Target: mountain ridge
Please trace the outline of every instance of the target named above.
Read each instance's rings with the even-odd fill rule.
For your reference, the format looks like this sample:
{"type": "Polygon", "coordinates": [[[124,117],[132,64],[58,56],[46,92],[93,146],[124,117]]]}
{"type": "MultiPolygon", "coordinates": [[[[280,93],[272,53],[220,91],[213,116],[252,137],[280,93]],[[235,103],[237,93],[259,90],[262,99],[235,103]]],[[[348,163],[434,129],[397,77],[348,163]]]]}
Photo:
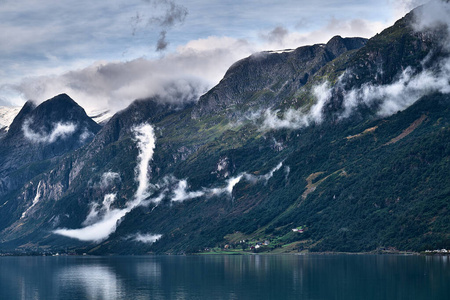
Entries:
{"type": "MultiPolygon", "coordinates": [[[[46,249],[69,249],[80,253],[101,254],[193,253],[213,248],[235,247],[243,254],[259,241],[270,241],[263,251],[333,251],[358,252],[389,248],[415,251],[450,247],[448,171],[450,142],[449,120],[450,96],[438,89],[410,94],[411,98],[405,107],[387,115],[379,115],[380,110],[393,96],[378,91],[401,82],[406,66],[420,66],[426,56],[435,64],[446,55],[433,33],[418,33],[410,28],[411,14],[370,40],[334,38],[327,44],[303,47],[284,53],[265,53],[251,56],[231,66],[221,82],[195,102],[181,107],[154,99],[139,100],[110,119],[91,140],[82,146],[50,159],[50,165],[31,174],[0,200],[0,236],[2,248],[42,252],[46,249]],[[107,236],[82,240],[54,233],[65,232],[94,235],[91,225],[104,226],[111,223],[107,236]],[[364,88],[380,97],[367,100],[364,88]],[[148,244],[137,239],[136,235],[147,236],[148,244]],[[241,83],[242,78],[254,84],[241,83]],[[382,75],[378,70],[383,61],[382,75]],[[249,108],[255,115],[247,115],[249,108]],[[301,233],[291,230],[301,228],[301,233]]],[[[34,109],[25,107],[13,133],[22,133],[25,119],[34,109]]],[[[424,71],[418,68],[411,72],[409,80],[424,71]]]]}

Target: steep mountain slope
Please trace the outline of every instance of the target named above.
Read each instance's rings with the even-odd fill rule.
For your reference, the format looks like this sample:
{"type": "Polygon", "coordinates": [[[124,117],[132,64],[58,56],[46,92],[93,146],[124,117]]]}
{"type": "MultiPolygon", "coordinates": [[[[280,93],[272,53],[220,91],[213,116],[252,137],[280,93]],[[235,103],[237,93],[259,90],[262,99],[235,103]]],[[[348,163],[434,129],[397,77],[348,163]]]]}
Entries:
{"type": "MultiPolygon", "coordinates": [[[[137,101],[110,119],[91,141],[82,146],[73,142],[58,152],[43,152],[58,155],[49,166],[39,166],[35,172],[17,171],[28,179],[3,196],[0,203],[1,249],[24,249],[28,251],[66,248],[88,253],[179,253],[203,251],[207,248],[229,245],[245,249],[259,241],[270,241],[265,250],[282,251],[368,251],[387,248],[413,251],[450,247],[449,208],[450,96],[445,88],[449,84],[443,68],[449,56],[439,32],[433,29],[422,31],[414,29],[414,12],[370,40],[334,38],[326,44],[298,48],[294,51],[253,55],[233,65],[220,83],[196,102],[186,106],[169,105],[159,98],[137,101]]],[[[25,137],[24,125],[38,108],[27,103],[12,125],[8,135],[25,137]]],[[[41,123],[34,114],[33,122],[44,129],[34,137],[51,139],[52,123],[41,123]]],[[[31,156],[23,165],[29,171],[37,158],[31,156]]]]}

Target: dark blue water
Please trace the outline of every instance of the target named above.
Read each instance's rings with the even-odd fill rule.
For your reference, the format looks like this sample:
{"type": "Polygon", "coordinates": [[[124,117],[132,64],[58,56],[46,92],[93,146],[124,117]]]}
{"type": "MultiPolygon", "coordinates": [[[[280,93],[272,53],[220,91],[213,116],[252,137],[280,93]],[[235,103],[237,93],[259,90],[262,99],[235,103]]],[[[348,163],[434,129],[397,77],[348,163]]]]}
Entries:
{"type": "Polygon", "coordinates": [[[124,257],[0,257],[0,299],[205,299],[382,299],[450,299],[450,257],[340,255],[320,256],[257,256],[168,256],[124,257]]]}

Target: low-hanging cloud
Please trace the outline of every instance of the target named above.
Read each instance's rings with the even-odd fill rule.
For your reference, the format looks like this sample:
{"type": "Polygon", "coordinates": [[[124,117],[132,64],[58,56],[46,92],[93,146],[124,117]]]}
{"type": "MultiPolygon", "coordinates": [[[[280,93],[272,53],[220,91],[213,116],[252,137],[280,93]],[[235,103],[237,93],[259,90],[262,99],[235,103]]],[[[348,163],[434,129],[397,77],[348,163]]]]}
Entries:
{"type": "MultiPolygon", "coordinates": [[[[342,110],[337,117],[342,120],[350,117],[359,107],[364,106],[373,108],[378,116],[385,117],[392,115],[409,107],[422,97],[437,92],[445,94],[450,93],[450,58],[446,58],[441,60],[430,69],[426,69],[416,73],[411,67],[406,68],[400,75],[399,79],[389,84],[381,85],[367,83],[358,88],[342,91],[343,95],[342,110]]],[[[294,129],[298,129],[306,127],[314,123],[319,124],[324,121],[324,117],[323,110],[326,104],[332,100],[332,91],[344,85],[346,76],[341,76],[336,86],[332,87],[326,82],[314,88],[313,93],[316,99],[316,103],[308,110],[303,109],[299,110],[289,109],[280,114],[279,110],[268,110],[254,114],[248,118],[254,122],[262,123],[261,130],[294,129]]]]}
{"type": "Polygon", "coordinates": [[[23,122],[22,129],[25,138],[32,142],[37,143],[47,143],[49,144],[54,142],[58,139],[65,139],[72,135],[77,129],[77,125],[73,123],[68,122],[66,123],[62,122],[58,122],[53,125],[53,129],[48,133],[42,131],[36,132],[30,128],[32,121],[31,119],[28,119],[23,122]]]}
{"type": "Polygon", "coordinates": [[[16,84],[0,86],[0,92],[17,93],[25,100],[31,99],[39,103],[51,98],[58,94],[67,93],[90,114],[94,112],[108,110],[112,114],[127,107],[134,100],[155,97],[162,102],[176,104],[188,103],[197,101],[201,95],[218,83],[232,63],[251,54],[256,48],[244,40],[222,37],[224,38],[210,37],[209,38],[192,41],[178,48],[176,52],[157,59],[140,58],[124,62],[111,62],[99,61],[85,68],[75,70],[56,76],[47,76],[29,77],[16,84]]]}
{"type": "Polygon", "coordinates": [[[156,140],[153,127],[148,124],[144,124],[133,128],[136,138],[137,146],[139,150],[138,161],[138,165],[135,170],[135,179],[138,183],[138,187],[135,196],[135,201],[140,202],[149,196],[149,179],[150,175],[149,164],[153,157],[155,146],[155,142],[156,140]]]}
{"type": "MultiPolygon", "coordinates": [[[[436,92],[446,94],[450,93],[450,58],[448,53],[430,65],[429,56],[426,57],[422,63],[424,69],[419,72],[411,67],[407,67],[399,76],[397,80],[389,84],[383,85],[376,85],[369,83],[364,84],[359,88],[348,91],[344,91],[344,111],[340,117],[345,118],[349,117],[356,108],[361,105],[372,107],[376,104],[377,114],[382,117],[388,116],[405,109],[424,96],[436,92]]],[[[414,11],[414,15],[413,28],[418,32],[438,30],[440,34],[440,44],[446,51],[450,51],[450,2],[439,0],[432,0],[432,1],[414,11]]],[[[345,80],[345,76],[342,76],[340,81],[345,80]]]]}
{"type": "Polygon", "coordinates": [[[177,187],[176,188],[173,192],[173,196],[171,200],[175,202],[179,202],[184,201],[190,199],[197,198],[202,196],[205,195],[205,191],[199,191],[187,192],[187,181],[185,180],[180,180],[177,187]]]}
{"type": "MultiPolygon", "coordinates": [[[[55,230],[54,233],[83,241],[90,241],[99,242],[108,238],[116,229],[121,220],[131,211],[137,207],[150,204],[152,202],[158,203],[163,196],[153,199],[147,199],[151,195],[149,191],[149,173],[148,166],[153,156],[155,145],[155,137],[153,127],[148,124],[143,124],[134,128],[135,137],[139,151],[139,154],[137,159],[138,163],[136,167],[136,179],[138,186],[132,201],[126,203],[125,207],[121,209],[117,208],[110,208],[116,199],[116,193],[105,195],[104,199],[101,206],[95,203],[91,204],[91,208],[86,219],[83,223],[85,227],[78,229],[68,229],[64,228],[55,230]]],[[[117,176],[106,173],[106,178],[116,177],[117,176]]]]}
{"type": "Polygon", "coordinates": [[[314,123],[319,124],[323,121],[323,109],[325,105],[330,98],[332,90],[328,82],[325,82],[312,88],[312,93],[316,100],[316,102],[308,108],[294,109],[290,108],[283,112],[276,110],[268,109],[264,111],[257,111],[246,116],[246,119],[258,124],[261,131],[284,129],[298,129],[306,127],[314,123]]]}
{"type": "Polygon", "coordinates": [[[146,234],[136,233],[132,238],[136,241],[141,242],[147,244],[151,244],[155,242],[161,238],[163,236],[159,234],[146,234]]]}
{"type": "Polygon", "coordinates": [[[437,71],[425,70],[417,74],[410,68],[405,69],[398,80],[390,84],[382,85],[364,84],[361,88],[351,90],[344,95],[344,111],[340,118],[348,118],[356,108],[361,105],[372,106],[377,103],[377,114],[382,117],[389,116],[408,107],[425,95],[437,92],[444,93],[450,93],[450,83],[448,78],[450,78],[450,60],[447,59],[442,61],[437,71]]]}
{"type": "MultiPolygon", "coordinates": [[[[58,75],[37,76],[25,78],[20,83],[0,86],[0,93],[17,94],[17,106],[22,101],[32,99],[39,103],[62,93],[67,93],[88,112],[109,110],[112,114],[127,107],[134,99],[143,99],[158,96],[159,101],[174,103],[183,103],[197,101],[199,97],[220,81],[227,70],[233,63],[258,51],[288,48],[296,48],[306,44],[325,43],[334,35],[350,36],[361,35],[369,37],[382,29],[384,25],[355,20],[333,20],[324,27],[313,33],[306,33],[290,32],[286,27],[280,26],[259,34],[260,39],[256,41],[235,38],[224,36],[220,37],[214,36],[192,40],[185,44],[177,47],[175,51],[158,58],[147,58],[143,57],[123,62],[98,61],[87,67],[74,70],[58,75]]],[[[136,22],[142,26],[147,26],[149,18],[137,13],[136,22]]]]}
{"type": "Polygon", "coordinates": [[[421,31],[437,27],[444,25],[449,26],[450,22],[448,15],[450,12],[450,2],[443,0],[432,0],[427,3],[414,11],[415,17],[414,30],[421,31]]]}
{"type": "MultiPolygon", "coordinates": [[[[265,184],[273,177],[274,173],[282,167],[283,163],[281,161],[277,166],[270,170],[267,174],[261,175],[255,175],[244,172],[234,177],[229,178],[226,182],[225,186],[221,187],[207,188],[204,187],[197,191],[188,191],[187,179],[179,180],[178,184],[172,194],[171,201],[176,202],[180,202],[204,196],[209,197],[218,196],[224,194],[231,196],[233,192],[234,188],[241,180],[245,180],[254,184],[258,182],[262,182],[265,184]]],[[[172,177],[172,181],[177,179],[173,178],[172,177]]]]}
{"type": "MultiPolygon", "coordinates": [[[[437,92],[446,94],[450,92],[450,57],[447,55],[439,59],[429,66],[429,57],[426,57],[422,63],[424,69],[419,72],[411,67],[407,67],[399,75],[397,80],[389,84],[381,85],[366,83],[360,87],[349,90],[340,90],[343,95],[342,110],[338,116],[339,120],[350,117],[358,107],[365,106],[373,108],[378,116],[387,117],[410,106],[423,96],[437,92]]],[[[337,83],[333,86],[326,82],[313,88],[312,92],[317,102],[308,109],[303,108],[299,110],[289,109],[282,112],[278,110],[268,110],[251,114],[246,118],[261,125],[261,130],[273,130],[285,128],[296,129],[306,127],[314,123],[318,124],[324,121],[323,109],[332,99],[334,92],[344,86],[347,78],[352,76],[352,70],[347,70],[339,79],[337,83]]],[[[415,11],[415,16],[413,27],[417,32],[435,30],[444,34],[440,42],[444,49],[450,51],[450,6],[450,2],[434,0],[415,11]]]]}

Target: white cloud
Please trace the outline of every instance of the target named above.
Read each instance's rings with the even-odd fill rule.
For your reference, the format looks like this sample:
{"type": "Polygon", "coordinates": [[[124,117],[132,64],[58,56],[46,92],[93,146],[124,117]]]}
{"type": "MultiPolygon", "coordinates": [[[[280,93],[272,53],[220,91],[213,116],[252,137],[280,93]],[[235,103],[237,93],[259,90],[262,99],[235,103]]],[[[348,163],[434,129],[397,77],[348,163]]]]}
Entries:
{"type": "Polygon", "coordinates": [[[155,242],[161,238],[163,236],[159,234],[156,235],[152,234],[143,234],[139,233],[134,236],[134,240],[136,240],[136,241],[148,244],[151,244],[155,242]]]}
{"type": "MultiPolygon", "coordinates": [[[[283,163],[281,161],[276,167],[271,170],[266,174],[257,176],[252,174],[246,173],[242,173],[234,177],[229,178],[226,182],[226,184],[224,187],[220,187],[208,188],[204,187],[197,191],[187,191],[187,179],[179,180],[177,186],[173,192],[172,196],[171,201],[175,202],[179,202],[204,196],[207,197],[211,197],[226,194],[230,196],[232,195],[234,188],[240,181],[244,179],[252,183],[255,183],[262,180],[265,184],[273,177],[274,173],[282,167],[283,163]]],[[[172,177],[166,181],[171,182],[177,179],[172,177]]]]}
{"type": "Polygon", "coordinates": [[[100,61],[85,68],[68,72],[57,76],[46,76],[30,77],[23,80],[18,84],[0,87],[0,90],[10,93],[15,91],[21,94],[23,99],[32,99],[39,103],[61,93],[66,93],[89,112],[107,109],[112,113],[127,107],[133,100],[157,96],[163,97],[162,101],[173,103],[180,103],[190,101],[195,101],[212,86],[218,83],[229,66],[237,60],[251,54],[254,49],[246,42],[230,38],[223,38],[211,37],[209,38],[192,41],[179,48],[176,53],[167,55],[158,59],[152,59],[140,58],[125,62],[110,62],[100,61]]]}
{"type": "Polygon", "coordinates": [[[175,202],[179,202],[184,201],[190,199],[197,198],[202,196],[206,193],[202,192],[204,191],[187,192],[187,181],[185,180],[180,180],[177,187],[173,192],[173,196],[171,200],[175,202]]]}
{"type": "Polygon", "coordinates": [[[214,195],[227,194],[231,196],[234,188],[236,184],[238,184],[244,176],[244,174],[240,174],[240,175],[231,178],[227,180],[227,184],[226,187],[221,188],[217,188],[207,189],[206,190],[209,195],[214,195]]]}
{"type": "MultiPolygon", "coordinates": [[[[55,230],[54,233],[83,241],[90,241],[99,242],[108,238],[116,229],[118,225],[127,213],[140,206],[147,205],[151,202],[159,203],[164,196],[162,195],[154,199],[147,199],[150,195],[148,190],[149,186],[149,175],[148,165],[152,158],[155,145],[154,129],[148,124],[143,124],[134,128],[137,144],[139,151],[138,160],[138,164],[136,168],[136,179],[138,186],[132,201],[126,203],[125,208],[119,209],[115,208],[111,209],[112,204],[116,198],[116,194],[106,194],[100,208],[98,204],[92,204],[91,209],[83,225],[90,224],[80,229],[68,229],[64,228],[55,230]]],[[[115,175],[106,173],[105,178],[115,178],[115,175]]]]}
{"type": "Polygon", "coordinates": [[[448,79],[450,75],[450,60],[446,59],[437,71],[425,70],[415,75],[411,68],[405,69],[398,80],[390,84],[384,85],[380,85],[364,84],[361,88],[352,90],[346,93],[344,97],[344,106],[345,110],[341,117],[345,118],[349,117],[355,108],[362,104],[369,106],[379,102],[378,109],[378,115],[383,117],[388,116],[405,109],[422,97],[433,92],[450,93],[450,83],[448,79]]]}
{"type": "Polygon", "coordinates": [[[450,27],[450,3],[443,0],[431,0],[430,2],[420,8],[421,9],[416,10],[415,17],[414,29],[418,31],[422,31],[444,28],[446,35],[445,37],[441,37],[441,41],[447,49],[450,49],[450,33],[449,35],[450,27]]]}
{"type": "MultiPolygon", "coordinates": [[[[360,88],[351,90],[344,93],[344,106],[345,110],[340,118],[346,118],[350,116],[354,109],[360,105],[373,106],[376,102],[378,106],[378,115],[383,117],[388,116],[405,109],[414,103],[423,96],[433,93],[438,92],[446,94],[450,93],[450,57],[447,55],[420,72],[418,72],[410,67],[406,68],[400,75],[398,80],[389,84],[383,85],[374,85],[370,83],[365,84],[360,88]]],[[[420,32],[438,29],[444,29],[444,36],[441,37],[440,41],[445,48],[450,49],[450,3],[439,0],[433,0],[415,11],[415,17],[413,25],[415,30],[420,32]]],[[[427,65],[425,62],[429,63],[429,57],[426,57],[422,63],[423,67],[427,65]]],[[[340,81],[345,80],[343,75],[340,81]]]]}
{"type": "Polygon", "coordinates": [[[152,126],[148,124],[143,124],[136,127],[135,126],[133,130],[136,136],[137,144],[139,151],[138,160],[138,165],[135,170],[136,178],[137,183],[138,181],[138,186],[137,190],[135,194],[135,201],[140,202],[149,196],[149,180],[150,178],[149,163],[152,159],[154,153],[156,137],[155,139],[154,131],[152,126]]]}
{"type": "Polygon", "coordinates": [[[246,117],[250,120],[257,123],[262,122],[260,129],[263,131],[269,130],[286,129],[297,129],[309,126],[310,124],[315,123],[320,124],[323,120],[323,110],[324,106],[331,96],[331,89],[328,82],[325,82],[312,88],[313,95],[316,99],[316,102],[308,109],[303,108],[298,110],[294,109],[289,109],[281,113],[280,110],[273,110],[269,109],[263,112],[258,112],[246,117]]]}
{"type": "MultiPolygon", "coordinates": [[[[33,70],[40,69],[44,75],[24,78],[19,83],[0,86],[0,95],[8,93],[9,97],[16,98],[8,102],[20,104],[19,97],[23,101],[31,99],[41,102],[61,93],[67,93],[89,112],[95,110],[110,109],[112,113],[127,107],[133,100],[158,95],[171,102],[195,101],[201,95],[220,81],[228,68],[236,61],[258,51],[300,47],[307,44],[326,43],[333,35],[370,37],[386,26],[384,22],[342,17],[329,17],[327,23],[308,32],[293,31],[292,26],[277,25],[248,35],[216,35],[212,30],[209,35],[198,35],[184,43],[177,43],[167,55],[159,57],[138,58],[121,61],[124,57],[116,57],[116,61],[109,60],[99,61],[99,56],[89,60],[77,57],[77,62],[70,62],[69,72],[60,69],[61,63],[60,58],[55,58],[55,72],[50,71],[48,64],[33,68],[33,70]],[[11,90],[15,92],[15,96],[11,94],[11,90]],[[51,73],[59,75],[45,75],[51,73]]],[[[185,26],[195,26],[187,20],[185,26]]],[[[140,15],[143,20],[151,17],[140,15]]],[[[194,15],[200,12],[193,8],[194,15]]],[[[315,7],[308,7],[310,11],[315,7]]]]}
{"type": "Polygon", "coordinates": [[[38,143],[51,143],[55,142],[58,138],[65,139],[74,133],[77,127],[77,125],[73,123],[68,122],[68,123],[59,122],[55,123],[51,132],[47,133],[41,131],[37,132],[33,131],[30,127],[30,123],[32,123],[32,119],[28,119],[23,123],[22,130],[24,134],[25,138],[33,142],[38,143]]]}
{"type": "Polygon", "coordinates": [[[128,209],[114,209],[105,214],[101,220],[91,225],[78,229],[58,229],[54,231],[54,233],[68,237],[77,239],[81,241],[90,241],[99,242],[109,237],[109,235],[115,231],[117,226],[120,221],[130,210],[128,209]]]}

